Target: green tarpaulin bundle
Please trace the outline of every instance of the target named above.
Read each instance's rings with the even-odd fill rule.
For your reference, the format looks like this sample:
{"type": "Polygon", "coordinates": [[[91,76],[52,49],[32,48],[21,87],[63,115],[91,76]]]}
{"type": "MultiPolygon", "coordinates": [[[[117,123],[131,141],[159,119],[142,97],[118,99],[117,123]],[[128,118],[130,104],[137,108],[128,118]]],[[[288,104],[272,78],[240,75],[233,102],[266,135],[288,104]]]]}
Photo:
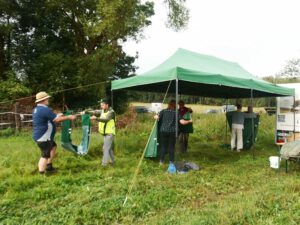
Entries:
{"type": "MultiPolygon", "coordinates": [[[[77,154],[84,155],[88,153],[90,138],[90,115],[86,114],[85,114],[81,116],[82,122],[82,139],[80,145],[77,146],[72,143],[71,134],[72,134],[71,121],[69,120],[63,121],[62,126],[61,145],[64,149],[77,154]]],[[[63,114],[66,115],[71,115],[73,111],[67,111],[63,114]]]]}
{"type": "Polygon", "coordinates": [[[146,158],[154,158],[158,156],[158,147],[159,143],[158,136],[158,122],[155,122],[155,123],[151,132],[148,143],[147,143],[145,155],[146,158]]]}

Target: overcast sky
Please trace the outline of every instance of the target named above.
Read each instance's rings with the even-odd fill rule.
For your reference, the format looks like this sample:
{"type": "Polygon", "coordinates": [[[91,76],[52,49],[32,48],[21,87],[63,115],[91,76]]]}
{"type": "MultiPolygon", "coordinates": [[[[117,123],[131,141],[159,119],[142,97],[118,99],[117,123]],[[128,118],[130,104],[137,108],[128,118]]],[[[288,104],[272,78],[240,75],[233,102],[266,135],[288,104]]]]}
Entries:
{"type": "Polygon", "coordinates": [[[158,65],[175,52],[179,48],[183,48],[204,54],[213,55],[228,60],[237,62],[243,67],[251,73],[257,76],[264,76],[273,75],[281,70],[288,59],[300,57],[300,0],[187,0],[187,5],[190,10],[190,21],[187,29],[179,32],[175,32],[166,28],[165,24],[166,18],[166,10],[163,4],[163,0],[155,0],[155,11],[156,15],[152,17],[152,25],[144,31],[145,38],[138,43],[131,41],[124,46],[125,51],[131,55],[135,55],[135,51],[139,53],[139,57],[135,63],[139,68],[137,74],[142,73],[158,65]]]}

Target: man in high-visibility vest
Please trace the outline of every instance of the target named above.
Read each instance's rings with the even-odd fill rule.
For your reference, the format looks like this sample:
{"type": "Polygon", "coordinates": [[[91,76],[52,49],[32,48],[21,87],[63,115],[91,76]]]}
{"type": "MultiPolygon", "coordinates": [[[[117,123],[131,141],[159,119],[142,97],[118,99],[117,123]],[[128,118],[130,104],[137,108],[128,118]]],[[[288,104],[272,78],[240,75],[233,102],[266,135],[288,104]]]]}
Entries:
{"type": "Polygon", "coordinates": [[[110,103],[108,99],[102,99],[100,102],[100,106],[101,108],[99,117],[95,116],[92,116],[91,119],[96,120],[99,122],[99,131],[102,136],[103,134],[104,142],[103,147],[103,151],[102,166],[104,167],[108,165],[109,162],[113,166],[115,162],[115,158],[113,153],[114,143],[114,137],[116,133],[115,122],[115,114],[114,110],[110,107],[110,103]]]}

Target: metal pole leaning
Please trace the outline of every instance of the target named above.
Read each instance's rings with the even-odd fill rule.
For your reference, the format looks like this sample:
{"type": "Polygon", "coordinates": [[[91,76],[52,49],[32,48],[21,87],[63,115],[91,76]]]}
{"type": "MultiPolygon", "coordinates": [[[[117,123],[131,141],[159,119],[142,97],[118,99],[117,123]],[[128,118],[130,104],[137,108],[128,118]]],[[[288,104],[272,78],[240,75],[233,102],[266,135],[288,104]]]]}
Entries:
{"type": "Polygon", "coordinates": [[[176,97],[175,95],[176,99],[176,138],[178,138],[178,108],[177,110],[179,100],[178,99],[178,78],[176,78],[176,82],[175,93],[176,97]]]}
{"type": "MultiPolygon", "coordinates": [[[[141,166],[146,150],[151,137],[151,135],[154,130],[154,129],[156,126],[157,121],[155,121],[148,139],[142,154],[140,158],[137,166],[134,173],[133,177],[131,181],[125,198],[123,203],[123,207],[125,206],[128,200],[131,193],[136,182],[137,176],[141,166]]],[[[172,81],[170,81],[165,94],[163,99],[162,104],[164,103],[167,95],[169,91],[170,86],[172,81]]]]}
{"type": "MultiPolygon", "coordinates": [[[[255,117],[251,116],[252,130],[252,142],[253,146],[252,147],[252,152],[253,160],[255,159],[254,144],[255,139],[254,134],[254,118],[255,117]]],[[[253,89],[251,89],[251,105],[253,112],[251,113],[254,113],[253,106],[253,89]]]]}
{"type": "Polygon", "coordinates": [[[113,96],[114,98],[113,94],[113,90],[111,90],[111,107],[114,108],[114,105],[113,96]]]}
{"type": "Polygon", "coordinates": [[[151,134],[152,134],[156,126],[157,121],[155,121],[151,130],[151,132],[148,138],[147,143],[148,144],[146,144],[140,159],[137,167],[135,171],[131,182],[129,187],[128,192],[123,203],[123,205],[124,207],[127,202],[128,198],[130,195],[135,184],[139,170],[139,169],[141,166],[141,164],[143,160],[146,150],[151,138],[151,134]]]}

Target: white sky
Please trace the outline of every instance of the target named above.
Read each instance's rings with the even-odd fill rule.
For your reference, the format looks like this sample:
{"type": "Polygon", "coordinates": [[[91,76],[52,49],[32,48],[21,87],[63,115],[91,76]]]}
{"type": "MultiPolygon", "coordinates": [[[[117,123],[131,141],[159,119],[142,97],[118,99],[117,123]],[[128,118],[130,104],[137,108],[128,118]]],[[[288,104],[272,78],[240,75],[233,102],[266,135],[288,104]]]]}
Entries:
{"type": "Polygon", "coordinates": [[[187,5],[190,10],[190,21],[187,29],[179,32],[175,32],[165,27],[166,15],[166,10],[162,0],[155,0],[155,11],[156,15],[152,17],[152,25],[144,31],[145,38],[138,43],[131,41],[124,46],[125,51],[131,55],[135,55],[136,51],[140,54],[135,64],[139,67],[137,74],[142,73],[158,65],[174,53],[179,47],[200,53],[211,55],[239,63],[243,67],[251,73],[257,76],[263,76],[274,75],[282,69],[288,59],[300,57],[300,0],[187,0],[187,5]]]}

